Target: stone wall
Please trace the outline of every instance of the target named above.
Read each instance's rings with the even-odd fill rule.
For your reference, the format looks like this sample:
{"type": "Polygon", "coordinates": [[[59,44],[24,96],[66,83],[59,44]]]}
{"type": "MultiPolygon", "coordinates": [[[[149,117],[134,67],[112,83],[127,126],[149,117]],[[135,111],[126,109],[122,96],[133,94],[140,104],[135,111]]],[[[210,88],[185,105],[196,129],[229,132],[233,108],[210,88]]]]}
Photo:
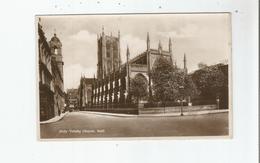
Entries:
{"type": "MultiPolygon", "coordinates": [[[[165,113],[176,113],[181,112],[181,106],[175,106],[173,107],[164,107],[166,108],[162,107],[150,108],[145,108],[139,109],[139,114],[148,114],[165,113]]],[[[217,106],[215,105],[199,105],[197,106],[183,106],[183,112],[196,111],[209,110],[213,110],[217,108],[217,106]]]]}

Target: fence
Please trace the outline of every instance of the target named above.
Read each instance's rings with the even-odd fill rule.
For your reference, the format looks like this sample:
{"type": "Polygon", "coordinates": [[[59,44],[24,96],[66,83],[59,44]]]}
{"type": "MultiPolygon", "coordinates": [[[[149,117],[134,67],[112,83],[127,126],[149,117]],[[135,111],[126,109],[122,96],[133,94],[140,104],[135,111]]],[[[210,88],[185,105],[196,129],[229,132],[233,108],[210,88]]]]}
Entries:
{"type": "Polygon", "coordinates": [[[136,108],[85,108],[84,111],[88,111],[101,112],[116,113],[132,114],[138,114],[138,109],[136,108]]]}
{"type": "MultiPolygon", "coordinates": [[[[181,106],[177,106],[171,107],[173,106],[169,107],[170,106],[166,107],[157,107],[153,108],[153,107],[141,109],[139,109],[139,114],[147,114],[164,113],[176,113],[181,112],[181,106]]],[[[202,111],[205,110],[213,110],[217,108],[217,106],[215,105],[198,105],[196,106],[183,106],[182,110],[184,111],[182,112],[202,111]]]]}
{"type": "MultiPolygon", "coordinates": [[[[188,106],[188,102],[186,101],[181,104],[181,102],[171,101],[167,101],[165,102],[151,102],[144,104],[144,108],[159,107],[171,107],[184,105],[182,106],[188,106]]],[[[211,105],[216,104],[216,100],[214,99],[194,99],[190,102],[192,102],[192,106],[203,105],[211,105]]]]}

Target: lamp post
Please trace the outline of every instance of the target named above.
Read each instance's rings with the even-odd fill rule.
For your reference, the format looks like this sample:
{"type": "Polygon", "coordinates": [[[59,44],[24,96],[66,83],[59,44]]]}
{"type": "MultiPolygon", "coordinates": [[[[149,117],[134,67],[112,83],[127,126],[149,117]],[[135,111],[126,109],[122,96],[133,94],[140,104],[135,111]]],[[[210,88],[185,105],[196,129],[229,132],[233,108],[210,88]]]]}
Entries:
{"type": "Polygon", "coordinates": [[[218,95],[216,99],[217,105],[217,109],[219,109],[219,104],[220,100],[218,95]]]}
{"type": "Polygon", "coordinates": [[[109,98],[109,94],[107,94],[106,97],[106,109],[108,112],[108,108],[109,98]]]}
{"type": "Polygon", "coordinates": [[[180,109],[181,114],[179,115],[183,116],[183,99],[184,101],[183,96],[183,92],[184,86],[179,86],[179,87],[181,94],[181,111],[180,109]]]}
{"type": "Polygon", "coordinates": [[[182,96],[181,105],[181,114],[179,115],[183,116],[183,98],[182,96]]]}

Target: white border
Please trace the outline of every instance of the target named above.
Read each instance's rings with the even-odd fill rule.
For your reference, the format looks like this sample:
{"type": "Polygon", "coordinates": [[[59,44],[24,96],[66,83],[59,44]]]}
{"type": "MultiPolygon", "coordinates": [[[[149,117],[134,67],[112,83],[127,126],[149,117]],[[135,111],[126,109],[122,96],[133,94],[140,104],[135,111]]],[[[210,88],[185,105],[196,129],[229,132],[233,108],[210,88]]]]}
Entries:
{"type": "Polygon", "coordinates": [[[166,1],[164,0],[155,1],[125,0],[111,1],[99,0],[100,2],[89,0],[78,0],[71,1],[67,0],[60,0],[46,1],[42,0],[36,1],[31,0],[25,1],[17,1],[11,0],[2,2],[0,6],[1,29],[0,46],[1,62],[0,66],[1,82],[1,110],[0,127],[1,131],[0,148],[1,155],[0,162],[60,162],[65,163],[74,162],[78,163],[93,162],[118,162],[122,163],[139,162],[171,162],[185,163],[190,162],[209,163],[243,163],[248,162],[253,163],[258,162],[258,75],[258,42],[257,44],[258,28],[257,12],[258,5],[257,0],[181,0],[166,1]],[[36,107],[35,54],[35,41],[34,18],[35,14],[76,14],[99,13],[114,13],[129,12],[131,13],[136,12],[142,13],[151,12],[232,12],[232,27],[233,31],[232,40],[233,47],[232,51],[233,75],[233,139],[217,140],[144,140],[122,141],[84,141],[62,142],[38,142],[36,134],[36,107]]]}
{"type": "MultiPolygon", "coordinates": [[[[171,136],[143,137],[104,137],[103,138],[97,137],[87,138],[89,137],[79,138],[41,138],[40,135],[40,125],[43,123],[40,123],[39,118],[39,110],[40,106],[39,99],[39,86],[37,82],[36,85],[36,91],[37,103],[36,107],[37,131],[38,140],[43,141],[69,141],[80,140],[84,141],[91,140],[116,140],[114,141],[121,140],[162,140],[185,139],[221,139],[232,138],[233,134],[233,108],[232,104],[233,100],[232,93],[232,86],[233,82],[232,78],[232,28],[231,24],[232,20],[232,16],[231,13],[223,12],[208,12],[202,13],[204,12],[182,13],[165,13],[159,12],[161,13],[121,13],[119,14],[109,13],[109,15],[123,15],[121,16],[130,15],[137,15],[135,16],[149,15],[153,16],[155,14],[160,14],[161,16],[184,14],[214,14],[212,15],[219,14],[227,14],[229,17],[229,32],[230,36],[229,36],[228,40],[231,44],[229,48],[228,61],[228,104],[229,102],[228,111],[228,135],[214,136],[171,136]]],[[[40,17],[43,16],[46,18],[54,16],[58,16],[62,17],[71,16],[71,15],[66,15],[57,14],[53,15],[36,15],[35,18],[35,28],[37,33],[38,31],[38,22],[40,17]]],[[[39,61],[38,55],[39,57],[38,50],[38,34],[36,37],[36,64],[35,66],[37,70],[36,81],[39,81],[39,75],[38,59],[39,61]]],[[[91,15],[104,16],[108,14],[98,14],[92,13],[91,15]]],[[[78,16],[89,16],[85,14],[86,15],[73,15],[73,16],[77,17],[78,16]]]]}

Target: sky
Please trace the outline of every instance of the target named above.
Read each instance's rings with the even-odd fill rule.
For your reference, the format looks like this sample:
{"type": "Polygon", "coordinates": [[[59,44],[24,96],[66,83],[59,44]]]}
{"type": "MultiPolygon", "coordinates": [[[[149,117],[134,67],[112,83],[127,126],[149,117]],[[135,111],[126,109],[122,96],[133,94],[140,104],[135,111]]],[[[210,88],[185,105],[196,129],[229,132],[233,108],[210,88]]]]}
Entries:
{"type": "Polygon", "coordinates": [[[62,43],[62,52],[64,64],[64,86],[65,90],[69,88],[78,88],[81,75],[89,78],[93,77],[97,70],[97,35],[101,33],[103,25],[106,36],[109,35],[117,36],[120,29],[120,42],[122,63],[126,62],[126,47],[129,46],[130,54],[130,59],[136,56],[146,50],[146,43],[147,33],[149,31],[151,48],[158,49],[159,39],[162,44],[163,50],[168,50],[168,42],[170,37],[173,45],[173,57],[179,67],[183,67],[183,59],[184,53],[186,54],[188,71],[191,72],[198,69],[198,63],[202,62],[208,65],[219,63],[228,60],[231,52],[231,22],[229,14],[146,14],[112,15],[79,15],[47,16],[40,16],[44,32],[48,42],[55,32],[62,43]]]}

